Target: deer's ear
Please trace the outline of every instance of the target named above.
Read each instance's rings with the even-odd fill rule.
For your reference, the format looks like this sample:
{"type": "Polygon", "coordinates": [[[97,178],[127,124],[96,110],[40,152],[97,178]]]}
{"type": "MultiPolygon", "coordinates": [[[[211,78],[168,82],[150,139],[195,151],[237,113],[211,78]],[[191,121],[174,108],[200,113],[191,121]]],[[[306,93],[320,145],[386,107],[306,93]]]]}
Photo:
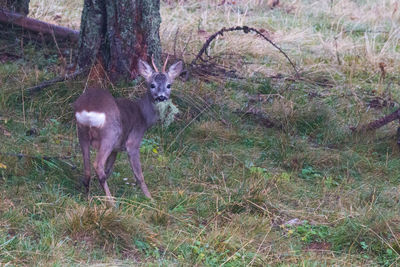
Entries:
{"type": "Polygon", "coordinates": [[[182,61],[178,61],[178,62],[171,65],[168,71],[168,76],[173,80],[177,77],[179,76],[183,69],[183,63],[182,61]]]}
{"type": "Polygon", "coordinates": [[[148,81],[150,79],[154,72],[150,65],[146,62],[140,59],[139,58],[138,66],[138,70],[140,75],[146,79],[148,81]]]}

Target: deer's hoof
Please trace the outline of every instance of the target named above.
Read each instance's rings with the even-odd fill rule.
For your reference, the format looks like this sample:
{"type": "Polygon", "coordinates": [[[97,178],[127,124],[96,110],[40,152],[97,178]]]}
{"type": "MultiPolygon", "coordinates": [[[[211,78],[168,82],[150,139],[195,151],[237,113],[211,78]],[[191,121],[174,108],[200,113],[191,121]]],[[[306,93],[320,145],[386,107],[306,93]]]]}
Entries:
{"type": "Polygon", "coordinates": [[[89,194],[89,190],[90,180],[88,181],[87,179],[83,178],[81,180],[81,188],[82,186],[84,190],[87,195],[89,194]]]}

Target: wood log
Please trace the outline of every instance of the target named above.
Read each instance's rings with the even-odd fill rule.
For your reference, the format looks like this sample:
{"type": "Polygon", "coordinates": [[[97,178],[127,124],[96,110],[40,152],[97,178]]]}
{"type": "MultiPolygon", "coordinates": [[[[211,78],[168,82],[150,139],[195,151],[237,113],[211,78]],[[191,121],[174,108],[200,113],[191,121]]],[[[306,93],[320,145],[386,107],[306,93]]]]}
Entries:
{"type": "Polygon", "coordinates": [[[53,39],[54,38],[64,40],[69,40],[73,42],[77,42],[79,38],[79,31],[77,31],[64,27],[51,24],[34,19],[26,17],[23,15],[5,10],[6,9],[0,9],[0,24],[13,25],[18,26],[24,29],[32,32],[39,33],[46,37],[53,39]]]}

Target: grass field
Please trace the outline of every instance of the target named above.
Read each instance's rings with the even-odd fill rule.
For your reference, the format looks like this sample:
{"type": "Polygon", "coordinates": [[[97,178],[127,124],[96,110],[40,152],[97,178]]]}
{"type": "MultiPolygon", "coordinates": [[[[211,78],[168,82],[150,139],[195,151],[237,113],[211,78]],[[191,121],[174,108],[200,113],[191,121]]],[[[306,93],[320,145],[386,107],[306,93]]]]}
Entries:
{"type": "MultiPolygon", "coordinates": [[[[84,89],[85,80],[70,81],[52,86],[33,96],[27,95],[24,89],[63,73],[75,51],[63,51],[66,61],[51,47],[19,42],[15,46],[0,39],[0,143],[0,265],[59,266],[72,265],[121,266],[127,265],[170,266],[399,266],[400,240],[400,158],[396,139],[397,123],[391,123],[372,133],[353,134],[349,127],[363,124],[395,111],[400,101],[400,12],[397,0],[289,0],[284,0],[272,10],[264,0],[240,1],[161,1],[162,24],[160,32],[164,52],[177,55],[190,63],[208,36],[223,27],[246,25],[261,29],[288,54],[298,67],[302,80],[293,79],[293,70],[281,53],[259,37],[241,32],[228,33],[213,42],[208,52],[227,68],[236,70],[244,79],[210,77],[209,82],[194,76],[186,82],[179,80],[174,84],[172,99],[181,112],[168,129],[157,125],[146,134],[141,150],[142,168],[154,201],[146,200],[140,190],[132,185],[133,180],[126,154],[120,154],[108,183],[116,202],[116,208],[107,208],[98,180],[93,178],[89,202],[85,197],[79,182],[82,172],[82,162],[71,105],[84,89]],[[237,112],[252,106],[280,123],[282,127],[266,128],[257,120],[237,112]],[[260,93],[262,101],[250,101],[260,93]]],[[[30,17],[79,29],[82,1],[31,0],[30,17]]],[[[142,85],[133,82],[109,88],[115,96],[136,97],[144,90],[142,85]]]]}

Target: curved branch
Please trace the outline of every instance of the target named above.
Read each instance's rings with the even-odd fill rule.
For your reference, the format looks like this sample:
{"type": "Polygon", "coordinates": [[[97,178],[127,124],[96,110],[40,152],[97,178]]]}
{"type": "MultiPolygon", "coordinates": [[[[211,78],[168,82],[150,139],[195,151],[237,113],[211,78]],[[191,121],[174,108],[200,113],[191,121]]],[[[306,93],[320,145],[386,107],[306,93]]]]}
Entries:
{"type": "Polygon", "coordinates": [[[283,54],[293,68],[295,73],[296,78],[298,78],[299,74],[295,65],[286,53],[271,40],[262,33],[256,29],[251,27],[245,26],[236,26],[238,27],[225,28],[225,27],[220,30],[216,32],[208,38],[193,61],[192,62],[193,66],[199,58],[201,61],[205,61],[202,57],[203,54],[206,53],[206,50],[209,46],[212,41],[219,35],[223,36],[224,32],[238,31],[242,31],[245,33],[254,32],[268,42],[274,47],[281,53],[283,54]]]}

